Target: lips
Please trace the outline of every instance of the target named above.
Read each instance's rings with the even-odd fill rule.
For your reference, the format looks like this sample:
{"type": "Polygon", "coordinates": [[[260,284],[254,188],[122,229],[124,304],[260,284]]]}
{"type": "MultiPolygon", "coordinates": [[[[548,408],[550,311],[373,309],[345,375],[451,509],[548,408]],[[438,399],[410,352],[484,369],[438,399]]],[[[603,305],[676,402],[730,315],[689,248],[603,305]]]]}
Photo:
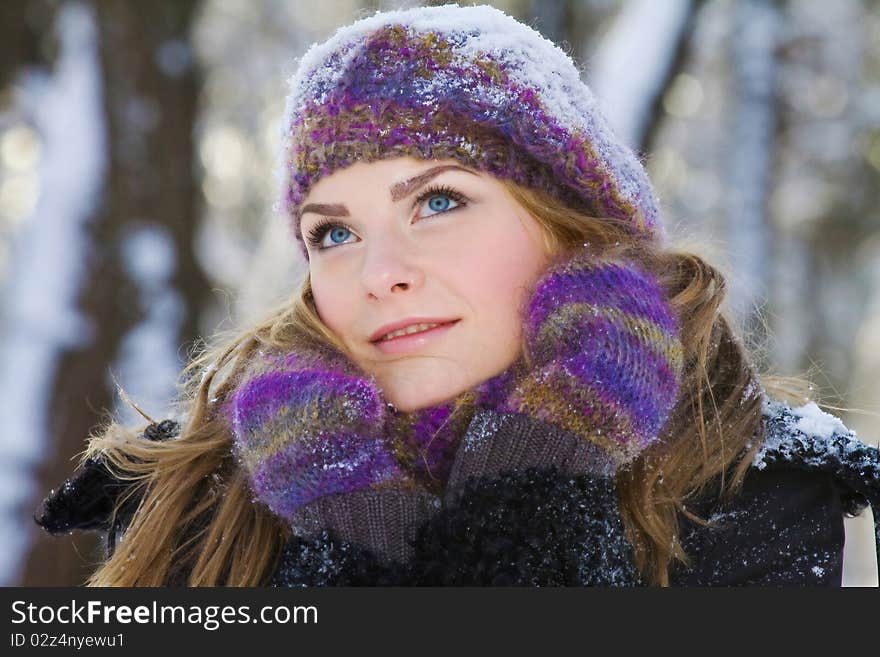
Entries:
{"type": "Polygon", "coordinates": [[[387,340],[379,340],[373,343],[374,348],[383,354],[390,357],[397,357],[418,352],[430,348],[442,340],[445,335],[453,330],[458,325],[459,319],[450,322],[440,323],[431,328],[397,336],[387,340]]]}
{"type": "Polygon", "coordinates": [[[423,324],[448,324],[458,321],[458,318],[447,318],[413,317],[397,321],[383,326],[378,329],[371,335],[369,339],[371,343],[376,343],[382,340],[384,336],[394,331],[404,329],[414,325],[423,324]]]}

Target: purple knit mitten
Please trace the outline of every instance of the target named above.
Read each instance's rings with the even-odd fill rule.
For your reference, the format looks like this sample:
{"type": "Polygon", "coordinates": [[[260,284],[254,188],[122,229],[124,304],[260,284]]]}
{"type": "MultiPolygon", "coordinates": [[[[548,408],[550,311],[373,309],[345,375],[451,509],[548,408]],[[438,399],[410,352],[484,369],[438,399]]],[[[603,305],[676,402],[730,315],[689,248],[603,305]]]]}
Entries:
{"type": "Polygon", "coordinates": [[[658,281],[636,262],[617,256],[598,256],[586,247],[551,265],[538,281],[526,310],[523,333],[533,367],[522,370],[497,410],[476,413],[450,475],[450,490],[458,489],[467,478],[494,476],[505,470],[555,466],[568,474],[590,473],[607,478],[634,459],[646,447],[656,440],[677,399],[683,367],[683,350],[674,313],[668,305],[658,281]]]}
{"type": "Polygon", "coordinates": [[[375,381],[362,373],[337,352],[301,350],[290,354],[264,354],[252,365],[228,403],[227,415],[233,433],[237,455],[248,473],[254,494],[275,514],[288,520],[298,534],[309,536],[328,528],[341,538],[370,548],[382,558],[404,560],[410,555],[410,542],[417,526],[438,505],[438,499],[421,488],[401,467],[384,435],[388,410],[375,381]]]}

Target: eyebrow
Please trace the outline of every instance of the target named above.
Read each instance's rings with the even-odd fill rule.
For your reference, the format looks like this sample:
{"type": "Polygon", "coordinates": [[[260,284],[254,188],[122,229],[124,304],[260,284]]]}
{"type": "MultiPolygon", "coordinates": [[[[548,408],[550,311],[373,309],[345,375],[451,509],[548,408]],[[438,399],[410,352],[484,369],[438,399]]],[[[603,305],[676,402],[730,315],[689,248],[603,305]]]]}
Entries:
{"type": "MultiPolygon", "coordinates": [[[[408,196],[431,179],[448,170],[460,170],[475,175],[480,175],[475,172],[460,166],[450,164],[433,167],[407,180],[396,183],[390,187],[391,201],[396,202],[408,196]]],[[[344,204],[333,204],[311,203],[303,207],[299,214],[300,219],[307,211],[325,215],[347,217],[350,213],[344,204]]]]}

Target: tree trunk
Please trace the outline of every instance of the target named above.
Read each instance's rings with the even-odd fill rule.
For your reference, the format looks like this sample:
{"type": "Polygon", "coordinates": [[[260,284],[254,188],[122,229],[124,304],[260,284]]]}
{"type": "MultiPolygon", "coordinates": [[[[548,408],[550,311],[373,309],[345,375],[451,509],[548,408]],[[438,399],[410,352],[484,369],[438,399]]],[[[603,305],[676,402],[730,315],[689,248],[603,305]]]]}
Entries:
{"type": "MultiPolygon", "coordinates": [[[[66,351],[57,363],[49,404],[49,454],[39,474],[42,496],[72,473],[71,457],[84,449],[86,438],[114,403],[114,389],[107,370],[118,356],[121,341],[146,316],[136,268],[123,248],[134,233],[145,230],[170,238],[177,260],[168,283],[173,286],[184,310],[175,326],[178,345],[196,338],[198,313],[210,288],[192,253],[198,210],[198,190],[194,179],[193,128],[196,112],[198,80],[189,46],[189,31],[197,2],[134,3],[100,0],[94,4],[98,30],[108,150],[103,197],[89,223],[89,258],[78,298],[78,311],[92,323],[95,331],[89,343],[66,351]]],[[[21,579],[21,585],[78,585],[92,572],[100,555],[95,536],[75,534],[61,538],[43,536],[34,528],[35,540],[21,579]]]]}
{"type": "Polygon", "coordinates": [[[758,343],[766,338],[766,328],[755,310],[765,302],[768,295],[770,227],[767,217],[767,205],[775,156],[777,109],[776,85],[777,79],[777,50],[781,20],[779,8],[773,3],[747,0],[736,5],[734,12],[735,25],[731,41],[731,60],[733,80],[733,100],[730,116],[730,153],[727,176],[728,239],[732,262],[736,263],[738,279],[731,281],[730,303],[747,333],[758,343]]]}

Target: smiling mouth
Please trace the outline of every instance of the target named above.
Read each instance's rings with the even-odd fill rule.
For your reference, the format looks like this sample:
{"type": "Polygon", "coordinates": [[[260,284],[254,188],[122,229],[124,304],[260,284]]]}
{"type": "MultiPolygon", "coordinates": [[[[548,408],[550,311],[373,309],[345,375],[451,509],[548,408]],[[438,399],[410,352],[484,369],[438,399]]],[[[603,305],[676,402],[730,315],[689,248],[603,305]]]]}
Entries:
{"type": "Polygon", "coordinates": [[[454,320],[450,322],[414,324],[404,329],[400,329],[390,332],[372,343],[376,344],[411,335],[415,335],[429,331],[438,327],[451,325],[459,320],[454,320]]]}
{"type": "Polygon", "coordinates": [[[393,331],[382,338],[372,343],[376,348],[386,354],[400,354],[419,349],[427,345],[440,337],[458,323],[460,318],[453,321],[434,324],[417,324],[407,328],[406,332],[393,331]]]}

